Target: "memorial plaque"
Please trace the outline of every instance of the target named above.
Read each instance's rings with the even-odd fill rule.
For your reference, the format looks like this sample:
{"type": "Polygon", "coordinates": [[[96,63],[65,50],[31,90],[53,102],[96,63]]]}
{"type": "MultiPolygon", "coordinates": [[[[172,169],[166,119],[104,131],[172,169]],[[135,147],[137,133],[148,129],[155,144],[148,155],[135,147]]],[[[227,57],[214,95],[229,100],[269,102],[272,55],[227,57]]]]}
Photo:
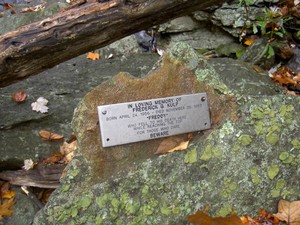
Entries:
{"type": "Polygon", "coordinates": [[[185,133],[208,129],[211,127],[210,118],[207,97],[206,93],[196,93],[198,94],[193,94],[153,99],[98,106],[98,110],[100,129],[103,147],[107,147],[146,140],[165,137],[185,133]]]}

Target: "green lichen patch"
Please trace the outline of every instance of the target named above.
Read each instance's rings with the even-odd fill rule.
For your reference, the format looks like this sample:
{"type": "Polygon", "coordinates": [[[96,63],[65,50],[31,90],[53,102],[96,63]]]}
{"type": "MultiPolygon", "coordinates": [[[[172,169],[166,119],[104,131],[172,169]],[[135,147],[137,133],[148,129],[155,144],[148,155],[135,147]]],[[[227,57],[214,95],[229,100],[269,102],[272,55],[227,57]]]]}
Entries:
{"type": "Polygon", "coordinates": [[[269,132],[266,136],[266,142],[271,145],[276,145],[279,141],[279,135],[277,133],[269,132]]]}
{"type": "Polygon", "coordinates": [[[165,205],[164,205],[160,208],[160,212],[165,215],[169,215],[172,214],[172,208],[165,205]]]}
{"type": "Polygon", "coordinates": [[[269,167],[267,172],[269,179],[273,180],[278,174],[279,172],[279,166],[276,164],[274,164],[269,167]]]}
{"type": "Polygon", "coordinates": [[[242,135],[238,138],[238,142],[243,146],[247,146],[251,144],[252,140],[252,137],[249,135],[244,134],[242,135]]]}
{"type": "Polygon", "coordinates": [[[294,110],[294,106],[292,105],[282,105],[279,112],[280,112],[280,116],[282,117],[286,117],[288,113],[293,112],[294,110]]]}
{"type": "Polygon", "coordinates": [[[197,162],[197,150],[195,149],[193,149],[189,151],[185,154],[184,161],[186,163],[191,164],[197,162]]]}
{"type": "Polygon", "coordinates": [[[283,189],[285,187],[286,183],[286,181],[282,179],[279,179],[276,184],[276,189],[283,189]]]}
{"type": "Polygon", "coordinates": [[[276,183],[275,189],[274,187],[271,191],[271,196],[275,198],[276,198],[287,192],[286,188],[285,190],[286,182],[286,181],[282,179],[279,179],[276,183]]]}
{"type": "Polygon", "coordinates": [[[258,168],[256,167],[252,167],[251,169],[250,167],[250,172],[252,179],[252,181],[254,185],[258,185],[259,184],[261,180],[259,175],[258,174],[258,168]]]}
{"type": "Polygon", "coordinates": [[[233,208],[232,205],[228,204],[224,206],[219,210],[219,212],[217,214],[218,216],[225,217],[229,215],[233,212],[233,208]]]}
{"type": "Polygon", "coordinates": [[[257,121],[255,124],[255,131],[257,135],[261,135],[261,134],[265,133],[265,124],[261,121],[257,121]]]}
{"type": "Polygon", "coordinates": [[[300,141],[298,139],[294,138],[295,139],[292,139],[291,143],[293,146],[293,148],[298,149],[300,149],[300,141]]]}
{"type": "Polygon", "coordinates": [[[93,200],[91,196],[87,195],[84,195],[80,200],[79,205],[85,210],[89,207],[93,200]]]}
{"type": "Polygon", "coordinates": [[[232,151],[239,151],[241,149],[240,146],[236,145],[235,144],[232,148],[232,151]]]}
{"type": "Polygon", "coordinates": [[[279,158],[284,164],[288,164],[292,163],[295,157],[295,156],[286,151],[282,152],[281,152],[279,156],[279,158]]]}
{"type": "Polygon", "coordinates": [[[231,193],[235,191],[237,189],[238,185],[236,182],[235,182],[231,180],[233,179],[229,178],[225,180],[223,186],[224,187],[220,194],[221,194],[222,197],[227,198],[231,195],[231,193]]]}
{"type": "Polygon", "coordinates": [[[256,119],[263,119],[265,117],[264,110],[262,108],[258,107],[254,108],[251,112],[251,118],[256,119]]]}
{"type": "Polygon", "coordinates": [[[75,170],[71,170],[71,173],[70,171],[69,175],[71,179],[76,177],[78,175],[79,171],[78,169],[73,169],[75,170]]]}
{"type": "Polygon", "coordinates": [[[196,69],[195,73],[197,77],[197,81],[198,80],[202,82],[208,82],[211,87],[212,87],[220,93],[225,94],[230,94],[228,87],[222,82],[213,68],[209,67],[205,68],[207,69],[196,69]]]}
{"type": "Polygon", "coordinates": [[[207,145],[205,148],[205,149],[203,153],[200,158],[202,160],[207,161],[212,158],[214,157],[218,157],[222,156],[223,152],[222,150],[216,147],[211,145],[207,145]]]}

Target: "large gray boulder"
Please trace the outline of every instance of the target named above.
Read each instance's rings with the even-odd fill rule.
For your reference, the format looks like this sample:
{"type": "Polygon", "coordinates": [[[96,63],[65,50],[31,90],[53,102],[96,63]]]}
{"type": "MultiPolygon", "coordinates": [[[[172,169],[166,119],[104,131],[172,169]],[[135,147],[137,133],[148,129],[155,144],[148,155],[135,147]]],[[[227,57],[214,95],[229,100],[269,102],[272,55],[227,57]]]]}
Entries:
{"type": "Polygon", "coordinates": [[[259,74],[251,65],[237,61],[224,59],[214,59],[207,61],[187,45],[178,43],[166,54],[158,69],[142,79],[134,78],[127,74],[122,73],[97,87],[87,94],[76,109],[72,123],[78,138],[79,146],[76,156],[67,167],[67,172],[61,179],[61,187],[56,190],[45,207],[35,217],[34,224],[176,224],[188,224],[186,216],[210,204],[210,214],[223,216],[235,209],[240,214],[255,214],[261,207],[275,212],[277,201],[282,198],[294,200],[299,198],[300,189],[299,185],[300,143],[299,120],[300,101],[298,97],[284,95],[282,90],[263,73],[259,74]],[[187,150],[160,156],[153,155],[161,140],[154,140],[107,148],[101,148],[100,134],[96,109],[97,105],[173,95],[200,92],[208,92],[212,123],[212,129],[196,133],[187,150]]]}

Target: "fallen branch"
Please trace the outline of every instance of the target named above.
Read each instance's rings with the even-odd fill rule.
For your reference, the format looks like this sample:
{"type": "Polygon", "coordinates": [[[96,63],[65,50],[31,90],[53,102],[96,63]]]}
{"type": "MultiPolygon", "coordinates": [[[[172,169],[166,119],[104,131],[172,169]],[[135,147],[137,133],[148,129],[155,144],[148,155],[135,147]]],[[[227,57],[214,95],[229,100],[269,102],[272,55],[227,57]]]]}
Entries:
{"type": "Polygon", "coordinates": [[[122,0],[110,0],[103,3],[93,1],[88,2],[44,20],[24,26],[17,30],[0,36],[0,87],[6,86],[35,74],[39,73],[60,63],[92,50],[105,46],[113,42],[138,31],[144,29],[163,23],[171,19],[220,3],[225,2],[225,0],[122,0]]]}
{"type": "Polygon", "coordinates": [[[53,164],[49,165],[43,164],[42,165],[38,165],[38,167],[32,170],[27,170],[29,171],[24,170],[10,171],[4,171],[0,173],[0,179],[8,181],[12,184],[14,185],[23,186],[38,187],[43,188],[57,188],[60,184],[59,180],[65,166],[64,164],[53,164]]]}

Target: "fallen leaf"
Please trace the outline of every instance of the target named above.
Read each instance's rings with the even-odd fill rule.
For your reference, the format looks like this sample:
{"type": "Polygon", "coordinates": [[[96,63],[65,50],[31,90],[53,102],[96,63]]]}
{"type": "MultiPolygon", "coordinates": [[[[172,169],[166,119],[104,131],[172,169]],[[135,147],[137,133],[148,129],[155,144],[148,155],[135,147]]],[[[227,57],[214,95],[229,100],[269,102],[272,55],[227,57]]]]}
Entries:
{"type": "Polygon", "coordinates": [[[45,9],[45,5],[46,3],[38,5],[37,5],[33,7],[28,7],[24,8],[19,11],[20,13],[33,12],[37,12],[42,10],[45,9]]]}
{"type": "Polygon", "coordinates": [[[257,39],[257,36],[253,35],[249,36],[246,36],[244,39],[244,44],[248,46],[252,45],[257,39]]]}
{"type": "Polygon", "coordinates": [[[15,202],[14,198],[10,198],[12,199],[4,199],[2,203],[0,200],[0,220],[3,220],[4,219],[3,216],[12,216],[12,215],[15,211],[16,210],[11,210],[10,207],[12,207],[15,203],[15,202]]]}
{"type": "Polygon", "coordinates": [[[73,133],[72,133],[67,141],[69,143],[70,143],[76,140],[77,138],[75,134],[73,133]]]}
{"type": "Polygon", "coordinates": [[[43,163],[50,164],[56,163],[61,160],[62,160],[64,156],[59,152],[54,152],[51,156],[44,160],[43,159],[43,163]]]}
{"type": "Polygon", "coordinates": [[[280,200],[278,206],[278,213],[276,214],[274,214],[274,216],[283,221],[285,221],[289,224],[294,225],[300,225],[300,201],[288,202],[290,201],[284,200],[280,200]]]}
{"type": "Polygon", "coordinates": [[[11,4],[5,3],[3,6],[5,10],[7,10],[15,6],[15,4],[11,4]]]}
{"type": "Polygon", "coordinates": [[[48,102],[48,100],[43,97],[39,97],[35,103],[34,101],[31,105],[33,111],[44,113],[48,112],[48,107],[46,106],[48,102]]]}
{"type": "Polygon", "coordinates": [[[12,96],[12,100],[18,103],[21,103],[25,101],[27,96],[26,92],[22,90],[19,90],[19,91],[12,93],[11,98],[12,96]]]}
{"type": "Polygon", "coordinates": [[[65,156],[64,157],[63,159],[65,163],[69,163],[71,160],[75,155],[75,150],[77,147],[77,141],[74,141],[70,143],[64,142],[63,145],[60,146],[60,153],[65,156]]]}
{"type": "Polygon", "coordinates": [[[14,197],[15,195],[15,191],[14,191],[10,189],[11,186],[9,182],[4,182],[6,183],[2,184],[0,192],[0,197],[4,199],[9,199],[14,197]]]}
{"type": "Polygon", "coordinates": [[[277,82],[281,84],[282,85],[292,85],[296,86],[300,85],[300,80],[299,82],[300,76],[297,74],[296,76],[293,71],[286,66],[283,66],[279,68],[274,72],[270,72],[269,70],[269,74],[271,74],[272,79],[277,82]]]}
{"type": "Polygon", "coordinates": [[[100,57],[101,56],[97,53],[90,52],[88,53],[86,58],[89,59],[94,60],[98,60],[100,57]]]}
{"type": "Polygon", "coordinates": [[[165,139],[161,142],[157,150],[154,154],[161,154],[168,153],[181,150],[185,150],[188,146],[189,142],[189,140],[185,140],[187,139],[181,135],[179,136],[172,136],[165,139]]]}
{"type": "Polygon", "coordinates": [[[56,141],[60,141],[64,139],[64,136],[54,133],[44,130],[40,130],[39,133],[39,134],[42,139],[42,140],[47,141],[52,141],[52,142],[56,141]]]}
{"type": "Polygon", "coordinates": [[[243,224],[240,218],[235,214],[233,214],[229,217],[211,217],[205,213],[199,210],[197,210],[197,211],[195,214],[188,216],[188,222],[193,224],[196,225],[243,225],[243,224]]]}
{"type": "Polygon", "coordinates": [[[260,225],[262,224],[257,222],[249,216],[245,215],[247,216],[244,216],[240,217],[241,220],[244,225],[260,225]]]}

